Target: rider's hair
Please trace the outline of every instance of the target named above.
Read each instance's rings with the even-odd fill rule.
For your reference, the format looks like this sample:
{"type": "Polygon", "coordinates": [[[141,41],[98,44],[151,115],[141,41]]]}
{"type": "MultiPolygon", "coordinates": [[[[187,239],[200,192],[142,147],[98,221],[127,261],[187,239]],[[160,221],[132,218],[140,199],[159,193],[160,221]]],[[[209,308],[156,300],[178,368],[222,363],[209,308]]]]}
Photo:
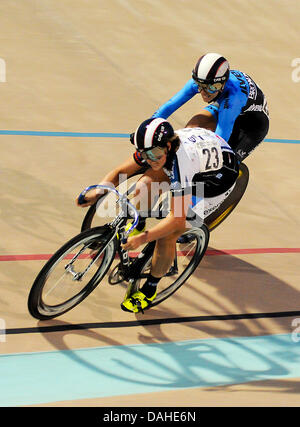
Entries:
{"type": "Polygon", "coordinates": [[[171,144],[171,146],[168,150],[166,162],[164,166],[167,170],[171,170],[172,168],[173,162],[176,152],[177,151],[179,147],[181,142],[179,136],[175,134],[168,140],[171,144]]]}

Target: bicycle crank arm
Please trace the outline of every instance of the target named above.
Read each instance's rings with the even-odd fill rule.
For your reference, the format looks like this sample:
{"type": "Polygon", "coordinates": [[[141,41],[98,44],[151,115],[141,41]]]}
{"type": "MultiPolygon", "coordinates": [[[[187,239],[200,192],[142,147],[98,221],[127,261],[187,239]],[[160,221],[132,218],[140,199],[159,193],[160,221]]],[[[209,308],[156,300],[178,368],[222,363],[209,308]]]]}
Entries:
{"type": "Polygon", "coordinates": [[[125,298],[125,299],[129,298],[132,294],[138,291],[138,287],[137,280],[133,279],[130,279],[129,282],[129,284],[126,291],[125,298]]]}

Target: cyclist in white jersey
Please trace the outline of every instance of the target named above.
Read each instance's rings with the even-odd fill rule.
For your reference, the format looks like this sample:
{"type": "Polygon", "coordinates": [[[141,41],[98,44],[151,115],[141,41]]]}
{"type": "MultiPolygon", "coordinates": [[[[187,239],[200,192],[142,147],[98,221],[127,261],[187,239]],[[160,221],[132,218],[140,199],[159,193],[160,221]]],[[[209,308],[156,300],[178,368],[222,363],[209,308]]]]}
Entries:
{"type": "Polygon", "coordinates": [[[180,145],[177,151],[170,171],[166,169],[165,171],[169,178],[171,183],[171,191],[173,196],[186,194],[190,188],[193,197],[192,200],[193,210],[198,212],[203,220],[205,218],[216,209],[233,188],[238,174],[238,167],[233,151],[228,144],[221,138],[212,132],[202,128],[185,128],[176,131],[176,135],[180,138],[180,145]],[[203,211],[199,211],[199,203],[196,202],[200,200],[203,211]],[[196,185],[200,183],[204,185],[196,185]]]}
{"type": "MultiPolygon", "coordinates": [[[[142,193],[147,196],[148,201],[153,200],[153,183],[167,183],[167,189],[171,191],[170,211],[167,216],[150,229],[134,236],[130,235],[124,248],[128,250],[135,250],[141,245],[152,241],[156,241],[149,278],[140,290],[122,302],[121,307],[124,311],[137,312],[146,307],[155,299],[158,282],[169,270],[172,264],[174,257],[176,242],[179,236],[190,226],[202,225],[204,218],[214,211],[233,189],[238,175],[239,168],[237,159],[231,148],[223,139],[207,129],[197,128],[186,128],[175,131],[169,122],[160,118],[151,118],[143,122],[137,129],[132,140],[136,149],[134,156],[106,176],[100,184],[118,185],[120,174],[129,176],[143,168],[147,168],[137,184],[136,193],[140,202],[142,193]],[[187,218],[188,213],[193,225],[188,225],[187,218]],[[194,217],[190,215],[191,209],[193,214],[197,213],[194,217]]],[[[97,200],[100,194],[95,191],[86,195],[87,203],[80,206],[89,206],[97,200]]]]}

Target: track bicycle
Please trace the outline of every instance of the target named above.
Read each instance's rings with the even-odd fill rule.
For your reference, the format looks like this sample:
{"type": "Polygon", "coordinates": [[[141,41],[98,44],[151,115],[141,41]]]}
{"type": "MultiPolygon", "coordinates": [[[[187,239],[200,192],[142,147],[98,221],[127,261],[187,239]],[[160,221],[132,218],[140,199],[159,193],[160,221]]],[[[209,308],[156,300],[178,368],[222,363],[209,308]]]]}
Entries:
{"type": "MultiPolygon", "coordinates": [[[[231,214],[238,204],[246,191],[249,179],[249,170],[245,163],[241,163],[239,167],[239,174],[234,189],[218,208],[205,218],[204,222],[210,232],[218,226],[231,214]]],[[[83,220],[81,227],[81,231],[84,231],[99,224],[100,219],[106,216],[102,213],[101,215],[101,207],[105,202],[108,194],[104,194],[99,197],[96,203],[90,206],[83,220]]],[[[141,170],[129,177],[127,181],[123,183],[126,190],[124,193],[129,197],[134,192],[137,180],[145,172],[145,168],[141,168],[141,170]]],[[[168,213],[168,209],[166,200],[161,200],[154,214],[155,218],[160,218],[165,217],[168,213]]]]}
{"type": "MultiPolygon", "coordinates": [[[[84,202],[84,196],[88,191],[97,188],[117,196],[116,204],[120,210],[113,220],[105,225],[86,229],[63,245],[46,263],[34,281],[28,299],[28,308],[31,315],[35,318],[42,320],[52,319],[65,313],[73,308],[81,302],[96,288],[106,275],[117,255],[119,261],[108,276],[108,282],[112,285],[128,282],[125,299],[138,290],[149,275],[155,242],[150,242],[137,252],[131,253],[123,249],[121,244],[138,224],[139,212],[130,202],[127,196],[110,187],[95,185],[87,188],[80,194],[79,201],[84,202]]],[[[147,308],[152,307],[160,303],[177,291],[194,272],[204,255],[209,241],[209,231],[205,224],[200,227],[188,229],[185,233],[189,233],[189,243],[177,243],[174,261],[170,271],[161,279],[158,293],[155,299],[147,308]]]]}
{"type": "MultiPolygon", "coordinates": [[[[42,320],[52,319],[65,313],[84,300],[98,285],[107,274],[117,255],[118,261],[108,276],[108,283],[112,285],[121,284],[127,281],[126,297],[138,290],[149,274],[155,242],[151,242],[139,251],[133,254],[123,250],[121,244],[134,229],[138,223],[139,213],[127,198],[134,192],[135,181],[123,195],[116,190],[106,186],[107,192],[100,197],[97,202],[88,209],[83,221],[80,233],[65,244],[47,261],[35,280],[31,289],[28,300],[28,308],[31,315],[36,318],[42,320]],[[94,226],[96,215],[97,205],[101,205],[109,193],[114,193],[118,199],[116,203],[120,207],[120,211],[112,221],[100,226],[94,226]],[[134,219],[130,227],[125,230],[128,220],[134,219]]],[[[177,243],[175,257],[172,267],[165,277],[161,279],[158,293],[155,299],[147,308],[152,307],[160,303],[177,291],[196,269],[204,255],[207,248],[210,232],[223,222],[239,203],[248,185],[249,173],[247,166],[242,163],[236,185],[231,193],[217,209],[205,219],[205,223],[200,227],[189,229],[183,234],[189,234],[188,243],[177,243]]],[[[163,218],[167,213],[166,208],[162,200],[157,207],[157,218],[163,218]]],[[[82,197],[90,189],[98,186],[91,186],[82,193],[82,197]]],[[[141,172],[132,178],[138,178],[141,172]]]]}

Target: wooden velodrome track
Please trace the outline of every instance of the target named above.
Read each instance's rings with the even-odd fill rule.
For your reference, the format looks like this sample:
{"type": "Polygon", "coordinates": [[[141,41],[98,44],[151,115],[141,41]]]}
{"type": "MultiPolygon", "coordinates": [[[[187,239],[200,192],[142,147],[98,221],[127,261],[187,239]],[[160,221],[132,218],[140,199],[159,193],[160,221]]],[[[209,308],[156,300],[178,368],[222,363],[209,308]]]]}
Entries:
{"type": "MultiPolygon", "coordinates": [[[[300,347],[297,330],[300,323],[299,244],[299,144],[300,140],[299,107],[300,72],[298,68],[300,5],[298,0],[209,1],[189,0],[42,0],[3,0],[0,5],[1,51],[1,135],[0,279],[1,283],[0,312],[2,334],[0,344],[0,406],[7,406],[247,406],[298,406],[300,401],[300,347]],[[193,65],[200,55],[210,51],[220,52],[229,59],[231,67],[245,71],[257,81],[267,95],[271,118],[270,130],[266,141],[245,161],[250,171],[250,181],[246,194],[234,213],[211,235],[208,254],[188,284],[170,299],[142,315],[133,315],[122,312],[119,307],[123,292],[106,284],[100,286],[78,307],[54,321],[38,322],[27,313],[27,297],[34,278],[50,254],[79,231],[84,211],[75,206],[74,199],[83,188],[94,183],[133,151],[125,136],[183,86],[190,77],[193,65]],[[99,355],[98,359],[91,358],[89,351],[99,355]],[[215,256],[213,250],[227,252],[215,256]]],[[[175,128],[181,128],[203,105],[200,97],[195,97],[169,119],[175,128]]]]}

